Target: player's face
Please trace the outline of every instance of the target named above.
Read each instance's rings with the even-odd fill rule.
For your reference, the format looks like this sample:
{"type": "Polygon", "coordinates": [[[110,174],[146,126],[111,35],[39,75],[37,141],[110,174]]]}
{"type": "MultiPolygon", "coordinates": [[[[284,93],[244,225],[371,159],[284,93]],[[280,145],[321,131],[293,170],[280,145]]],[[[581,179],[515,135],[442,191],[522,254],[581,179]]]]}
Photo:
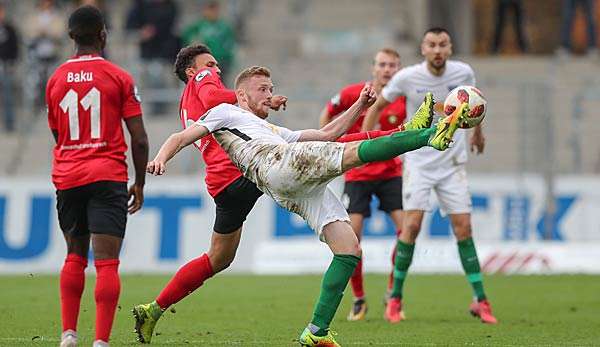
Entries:
{"type": "Polygon", "coordinates": [[[437,70],[444,68],[447,60],[452,53],[452,46],[450,38],[447,33],[441,33],[437,34],[433,33],[427,33],[424,37],[421,46],[421,53],[425,58],[429,66],[437,70]]]}
{"type": "Polygon", "coordinates": [[[273,84],[270,78],[265,76],[253,76],[246,83],[244,90],[245,100],[249,109],[256,115],[263,119],[267,117],[271,106],[271,101],[273,89],[273,84]]]}
{"type": "Polygon", "coordinates": [[[393,76],[401,67],[399,58],[393,55],[383,52],[378,52],[374,59],[374,62],[372,72],[374,80],[381,85],[385,86],[393,76]]]}
{"type": "Polygon", "coordinates": [[[210,54],[206,53],[202,54],[196,56],[194,60],[194,64],[190,67],[186,69],[186,73],[188,76],[188,78],[192,78],[197,72],[204,68],[209,67],[215,69],[220,75],[221,71],[215,58],[210,54]]]}

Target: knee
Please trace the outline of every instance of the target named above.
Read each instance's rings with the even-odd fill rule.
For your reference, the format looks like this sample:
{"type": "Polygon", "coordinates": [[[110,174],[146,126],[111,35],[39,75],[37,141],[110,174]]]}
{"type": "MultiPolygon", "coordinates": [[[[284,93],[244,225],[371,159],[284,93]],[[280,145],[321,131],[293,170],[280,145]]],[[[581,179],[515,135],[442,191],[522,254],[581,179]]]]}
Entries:
{"type": "Polygon", "coordinates": [[[403,239],[408,240],[414,242],[416,239],[420,231],[421,227],[421,221],[416,219],[410,219],[405,221],[404,227],[402,231],[401,236],[403,239]]]}
{"type": "Polygon", "coordinates": [[[469,220],[465,221],[461,221],[453,224],[454,233],[458,241],[461,241],[469,238],[472,237],[472,228],[471,224],[469,220]]]}
{"type": "Polygon", "coordinates": [[[359,243],[358,238],[351,246],[349,255],[350,254],[359,257],[359,258],[362,257],[362,250],[360,242],[359,243]]]}

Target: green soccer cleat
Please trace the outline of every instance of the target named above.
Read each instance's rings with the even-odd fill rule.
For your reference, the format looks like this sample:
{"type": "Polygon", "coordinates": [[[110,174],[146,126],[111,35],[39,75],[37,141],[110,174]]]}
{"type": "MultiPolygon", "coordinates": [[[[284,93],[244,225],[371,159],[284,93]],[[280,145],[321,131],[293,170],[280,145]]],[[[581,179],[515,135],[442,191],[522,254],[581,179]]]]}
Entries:
{"type": "Polygon", "coordinates": [[[333,336],[335,333],[330,330],[327,330],[327,336],[317,336],[311,333],[311,331],[307,328],[305,328],[301,335],[299,339],[300,346],[311,347],[311,346],[328,347],[341,347],[335,340],[333,336]]]}
{"type": "Polygon", "coordinates": [[[431,126],[433,118],[435,101],[433,99],[433,95],[431,92],[427,92],[424,98],[423,102],[410,120],[404,124],[404,130],[413,130],[429,128],[431,126]]]}
{"type": "Polygon", "coordinates": [[[469,107],[467,103],[464,103],[459,107],[450,115],[438,121],[435,132],[429,139],[428,145],[440,151],[446,150],[452,141],[453,136],[455,132],[459,127],[459,125],[466,120],[469,111],[469,107]]]}
{"type": "Polygon", "coordinates": [[[147,304],[142,304],[134,306],[132,310],[133,315],[136,322],[135,325],[135,332],[136,332],[138,341],[142,343],[150,343],[153,335],[154,329],[159,319],[163,312],[158,304],[154,300],[154,302],[147,304]]]}

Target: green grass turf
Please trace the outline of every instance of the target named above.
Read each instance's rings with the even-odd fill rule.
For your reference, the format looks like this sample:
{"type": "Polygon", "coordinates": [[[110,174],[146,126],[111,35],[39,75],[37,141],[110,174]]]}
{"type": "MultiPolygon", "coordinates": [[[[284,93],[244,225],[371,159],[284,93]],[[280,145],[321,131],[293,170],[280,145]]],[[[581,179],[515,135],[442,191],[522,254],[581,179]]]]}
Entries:
{"type": "MultiPolygon", "coordinates": [[[[338,340],[343,346],[445,346],[450,345],[473,346],[490,345],[513,346],[583,346],[600,345],[600,276],[487,276],[484,282],[500,324],[496,326],[483,325],[466,313],[471,292],[463,276],[433,275],[412,275],[407,279],[405,291],[405,309],[408,320],[397,325],[390,325],[383,320],[382,296],[386,283],[386,276],[369,274],[365,279],[370,308],[367,319],[358,323],[344,320],[352,302],[349,288],[332,326],[339,333],[338,340]]],[[[160,321],[152,346],[294,346],[298,336],[309,320],[320,285],[321,276],[268,276],[222,275],[209,281],[198,291],[175,306],[175,313],[167,312],[160,321]]],[[[60,321],[58,298],[58,276],[0,276],[0,346],[57,346],[59,341],[60,321]]],[[[130,309],[133,304],[152,300],[169,278],[165,276],[129,275],[123,277],[121,298],[111,341],[112,346],[136,345],[130,309]]],[[[88,277],[79,320],[80,345],[91,345],[93,337],[93,277],[88,277]]]]}

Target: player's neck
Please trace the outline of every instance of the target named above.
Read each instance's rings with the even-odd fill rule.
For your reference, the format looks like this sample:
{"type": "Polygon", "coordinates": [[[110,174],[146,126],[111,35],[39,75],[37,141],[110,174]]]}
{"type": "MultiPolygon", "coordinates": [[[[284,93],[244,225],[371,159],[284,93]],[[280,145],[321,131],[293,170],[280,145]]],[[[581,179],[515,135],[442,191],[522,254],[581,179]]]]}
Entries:
{"type": "Polygon", "coordinates": [[[101,50],[97,48],[99,47],[85,46],[77,46],[75,55],[77,56],[90,55],[101,55],[101,50]]]}
{"type": "Polygon", "coordinates": [[[437,68],[429,64],[427,64],[427,68],[429,72],[433,75],[438,77],[443,75],[445,71],[446,67],[445,65],[439,68],[437,68]]]}

